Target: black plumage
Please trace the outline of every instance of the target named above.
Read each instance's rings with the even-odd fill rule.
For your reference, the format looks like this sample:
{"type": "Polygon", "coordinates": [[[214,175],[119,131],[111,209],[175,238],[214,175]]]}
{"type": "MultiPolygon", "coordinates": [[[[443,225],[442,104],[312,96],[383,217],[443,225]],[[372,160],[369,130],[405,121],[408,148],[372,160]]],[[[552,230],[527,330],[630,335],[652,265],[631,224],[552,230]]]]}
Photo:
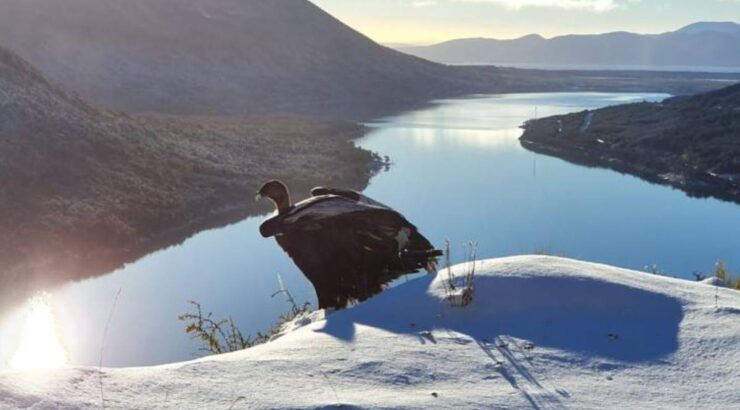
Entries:
{"type": "Polygon", "coordinates": [[[321,187],[312,190],[312,197],[296,204],[291,204],[287,187],[279,181],[270,181],[260,189],[257,196],[270,198],[276,204],[277,214],[267,219],[259,228],[264,238],[274,237],[314,286],[319,300],[319,308],[342,308],[355,301],[362,301],[379,293],[388,283],[405,274],[414,273],[424,269],[430,272],[436,271],[436,262],[442,252],[434,249],[430,242],[420,234],[415,226],[399,213],[387,206],[355,191],[321,187]]]}

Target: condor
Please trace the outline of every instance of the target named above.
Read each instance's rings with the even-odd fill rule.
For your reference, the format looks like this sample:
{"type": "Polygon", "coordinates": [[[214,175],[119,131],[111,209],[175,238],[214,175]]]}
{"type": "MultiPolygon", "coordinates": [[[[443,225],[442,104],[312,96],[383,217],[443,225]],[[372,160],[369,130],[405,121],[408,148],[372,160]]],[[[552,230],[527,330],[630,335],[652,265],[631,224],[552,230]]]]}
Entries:
{"type": "Polygon", "coordinates": [[[365,300],[379,293],[393,280],[403,275],[418,272],[423,269],[429,272],[436,272],[437,258],[443,254],[434,248],[403,215],[385,205],[354,191],[321,187],[312,189],[312,197],[292,205],[288,188],[281,181],[269,181],[258,191],[257,198],[268,198],[274,202],[277,209],[277,214],[269,218],[260,226],[260,232],[264,238],[273,237],[313,285],[317,294],[320,308],[342,309],[352,303],[365,300]]]}

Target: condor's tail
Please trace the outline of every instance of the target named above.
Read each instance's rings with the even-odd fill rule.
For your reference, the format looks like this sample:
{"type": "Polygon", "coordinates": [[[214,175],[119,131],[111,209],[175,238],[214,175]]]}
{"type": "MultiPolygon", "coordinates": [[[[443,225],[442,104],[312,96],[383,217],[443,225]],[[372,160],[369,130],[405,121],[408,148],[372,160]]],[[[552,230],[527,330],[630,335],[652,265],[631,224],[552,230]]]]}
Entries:
{"type": "Polygon", "coordinates": [[[405,267],[414,269],[416,271],[423,269],[430,273],[436,273],[438,265],[438,258],[443,256],[444,252],[440,250],[435,249],[431,243],[422,235],[415,230],[410,238],[407,247],[401,253],[401,261],[405,267]]]}

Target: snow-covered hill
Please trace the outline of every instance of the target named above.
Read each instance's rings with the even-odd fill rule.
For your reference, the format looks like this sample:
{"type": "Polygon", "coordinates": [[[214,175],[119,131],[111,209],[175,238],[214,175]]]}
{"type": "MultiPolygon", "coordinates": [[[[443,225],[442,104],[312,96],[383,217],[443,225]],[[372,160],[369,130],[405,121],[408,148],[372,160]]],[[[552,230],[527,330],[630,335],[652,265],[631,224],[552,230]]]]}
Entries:
{"type": "MultiPolygon", "coordinates": [[[[445,303],[444,272],[436,278],[426,277],[401,285],[360,306],[308,322],[272,342],[249,350],[190,362],[150,368],[114,369],[75,368],[44,374],[0,374],[0,408],[100,408],[104,408],[287,409],[375,408],[379,409],[492,408],[558,409],[562,408],[737,409],[740,405],[740,293],[727,289],[560,258],[527,256],[479,262],[474,302],[465,308],[454,308],[445,303]]],[[[464,265],[454,268],[460,275],[466,270],[464,265]]]]}

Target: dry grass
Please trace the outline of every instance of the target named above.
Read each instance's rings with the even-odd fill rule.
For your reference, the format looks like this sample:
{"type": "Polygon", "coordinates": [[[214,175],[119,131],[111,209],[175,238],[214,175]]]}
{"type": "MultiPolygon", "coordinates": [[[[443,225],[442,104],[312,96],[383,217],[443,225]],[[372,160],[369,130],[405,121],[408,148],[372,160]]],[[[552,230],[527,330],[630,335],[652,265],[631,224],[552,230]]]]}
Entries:
{"type": "Polygon", "coordinates": [[[199,340],[201,344],[200,351],[209,354],[220,354],[242,350],[267,342],[282,331],[284,325],[311,311],[309,302],[299,305],[292,294],[284,286],[282,279],[278,274],[278,278],[280,289],[271,296],[284,295],[290,307],[289,311],[279,317],[279,321],[266,332],[259,332],[254,336],[245,336],[238,327],[231,316],[225,319],[217,320],[213,318],[212,312],[205,314],[200,303],[193,301],[189,301],[192,310],[177,317],[181,321],[186,322],[186,333],[190,335],[192,339],[199,340]]]}
{"type": "Polygon", "coordinates": [[[213,354],[219,354],[241,350],[266,341],[269,337],[259,332],[254,339],[249,337],[245,337],[236,325],[231,317],[221,320],[214,320],[211,312],[204,314],[200,303],[193,301],[189,301],[189,303],[194,310],[179,316],[178,320],[187,322],[186,331],[192,338],[200,340],[202,345],[200,351],[213,354]]]}
{"type": "Polygon", "coordinates": [[[723,261],[719,260],[716,265],[715,270],[715,277],[725,283],[727,287],[736,290],[740,290],[740,277],[732,276],[723,261]]]}
{"type": "Polygon", "coordinates": [[[446,240],[445,249],[445,257],[446,269],[445,288],[447,299],[451,306],[456,307],[464,307],[473,302],[475,291],[475,278],[477,263],[477,244],[474,242],[468,242],[465,246],[465,250],[467,258],[464,275],[456,277],[452,271],[451,252],[450,242],[446,240]]]}

